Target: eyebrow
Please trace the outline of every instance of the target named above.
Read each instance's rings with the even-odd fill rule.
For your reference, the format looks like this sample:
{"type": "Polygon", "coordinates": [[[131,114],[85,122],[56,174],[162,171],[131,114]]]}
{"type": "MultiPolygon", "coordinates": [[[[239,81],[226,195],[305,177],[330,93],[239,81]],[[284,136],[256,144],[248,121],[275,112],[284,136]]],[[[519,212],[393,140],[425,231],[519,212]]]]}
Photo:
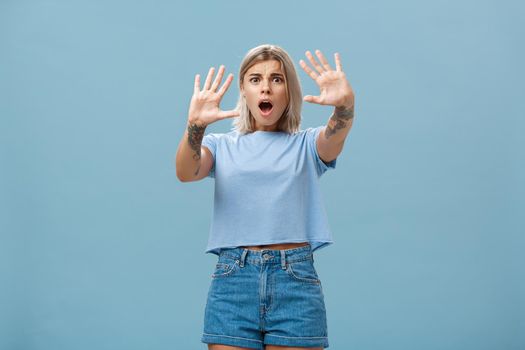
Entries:
{"type": "MultiPolygon", "coordinates": [[[[284,75],[280,73],[271,73],[270,76],[275,76],[284,77],[284,75]]],[[[252,76],[262,76],[262,74],[258,73],[252,73],[248,75],[251,77],[252,76]]]]}

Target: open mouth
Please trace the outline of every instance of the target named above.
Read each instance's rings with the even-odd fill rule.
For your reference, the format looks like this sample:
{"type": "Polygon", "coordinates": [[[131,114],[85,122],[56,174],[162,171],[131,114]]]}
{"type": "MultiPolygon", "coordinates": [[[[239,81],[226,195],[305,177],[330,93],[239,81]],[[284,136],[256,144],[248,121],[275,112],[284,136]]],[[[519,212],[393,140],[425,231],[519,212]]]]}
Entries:
{"type": "Polygon", "coordinates": [[[259,106],[260,109],[262,114],[265,115],[265,116],[270,114],[273,108],[273,107],[272,103],[263,101],[263,102],[260,103],[259,106]]]}

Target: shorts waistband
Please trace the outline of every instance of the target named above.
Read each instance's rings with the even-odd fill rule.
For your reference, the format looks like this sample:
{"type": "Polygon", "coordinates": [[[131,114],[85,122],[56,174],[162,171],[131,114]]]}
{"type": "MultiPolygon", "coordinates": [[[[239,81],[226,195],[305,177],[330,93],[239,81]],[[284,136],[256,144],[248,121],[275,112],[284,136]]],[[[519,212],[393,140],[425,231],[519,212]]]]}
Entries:
{"type": "Polygon", "coordinates": [[[222,248],[219,254],[219,258],[223,256],[229,257],[238,260],[241,267],[243,267],[246,262],[253,264],[281,264],[284,270],[286,263],[291,263],[304,260],[313,259],[313,255],[310,244],[304,246],[288,249],[279,250],[277,249],[269,249],[253,250],[240,247],[230,248],[222,248]]]}

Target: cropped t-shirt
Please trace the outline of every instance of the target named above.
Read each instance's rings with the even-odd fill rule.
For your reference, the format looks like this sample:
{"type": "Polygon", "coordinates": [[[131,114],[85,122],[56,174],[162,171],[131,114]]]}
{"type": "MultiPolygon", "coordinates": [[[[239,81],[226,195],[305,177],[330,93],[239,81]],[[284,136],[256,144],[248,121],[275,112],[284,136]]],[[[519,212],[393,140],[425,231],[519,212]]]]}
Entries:
{"type": "Polygon", "coordinates": [[[333,243],[319,186],[319,179],[325,171],[336,166],[336,159],[326,163],[321,160],[317,152],[316,141],[324,125],[292,133],[265,131],[259,131],[243,134],[233,131],[226,133],[211,133],[204,136],[202,146],[207,147],[213,156],[213,166],[208,175],[215,180],[213,213],[207,246],[205,252],[219,255],[221,248],[295,242],[310,242],[313,251],[333,243]]]}

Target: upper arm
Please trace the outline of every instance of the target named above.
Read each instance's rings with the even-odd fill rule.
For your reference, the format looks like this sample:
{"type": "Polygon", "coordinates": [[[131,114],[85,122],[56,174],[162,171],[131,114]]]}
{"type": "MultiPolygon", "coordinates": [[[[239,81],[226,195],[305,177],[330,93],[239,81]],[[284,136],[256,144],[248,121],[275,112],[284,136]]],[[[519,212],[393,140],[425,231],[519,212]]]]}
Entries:
{"type": "Polygon", "coordinates": [[[319,177],[330,168],[335,168],[337,160],[336,157],[330,159],[330,156],[320,152],[319,143],[323,137],[322,132],[324,130],[325,126],[318,126],[320,127],[310,128],[306,129],[306,134],[309,153],[318,176],[319,177]]]}
{"type": "Polygon", "coordinates": [[[213,156],[210,151],[206,146],[201,146],[201,160],[200,158],[201,163],[197,175],[191,180],[189,181],[197,181],[202,179],[208,176],[209,173],[213,166],[214,160],[213,156]]]}
{"type": "Polygon", "coordinates": [[[321,159],[326,163],[330,162],[337,158],[337,157],[341,152],[343,147],[343,143],[335,143],[331,141],[325,137],[326,126],[324,126],[319,133],[316,142],[317,151],[321,159]]]}

